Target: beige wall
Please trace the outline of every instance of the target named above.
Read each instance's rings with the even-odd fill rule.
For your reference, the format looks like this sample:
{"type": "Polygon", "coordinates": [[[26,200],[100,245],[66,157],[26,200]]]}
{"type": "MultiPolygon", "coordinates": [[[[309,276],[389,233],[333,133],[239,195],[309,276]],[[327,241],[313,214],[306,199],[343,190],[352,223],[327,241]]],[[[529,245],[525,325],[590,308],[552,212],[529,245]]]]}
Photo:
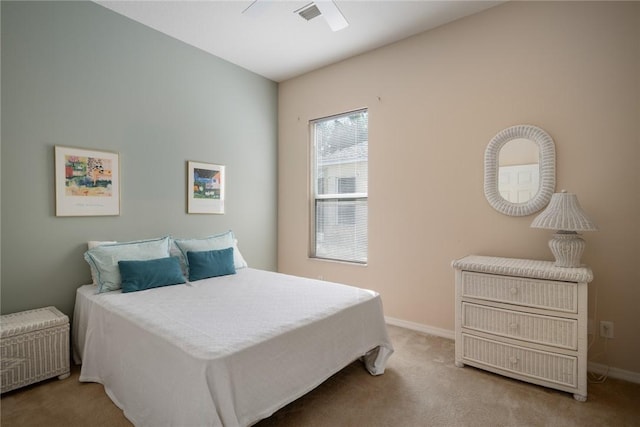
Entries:
{"type": "Polygon", "coordinates": [[[615,338],[605,347],[599,338],[590,351],[590,360],[640,374],[640,138],[640,3],[512,2],[280,84],[279,91],[279,194],[278,269],[284,272],[367,287],[382,293],[386,316],[446,331],[454,329],[454,277],[450,261],[468,254],[553,259],[546,244],[552,232],[528,227],[535,216],[507,217],[492,209],[483,196],[483,154],[488,141],[503,128],[518,124],[533,124],[543,128],[555,139],[557,159],[557,188],[577,193],[581,204],[600,226],[600,232],[586,233],[587,249],[582,261],[593,267],[595,279],[590,286],[589,317],[615,322],[615,338]],[[363,107],[369,107],[369,264],[364,267],[308,259],[308,120],[363,107]]]}

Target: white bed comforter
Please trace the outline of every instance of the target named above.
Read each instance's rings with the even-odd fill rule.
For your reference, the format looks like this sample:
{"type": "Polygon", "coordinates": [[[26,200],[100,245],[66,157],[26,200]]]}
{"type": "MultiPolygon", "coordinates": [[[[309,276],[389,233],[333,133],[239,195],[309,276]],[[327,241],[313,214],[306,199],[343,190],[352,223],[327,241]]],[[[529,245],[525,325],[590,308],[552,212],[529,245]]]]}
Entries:
{"type": "Polygon", "coordinates": [[[73,337],[75,362],[82,362],[80,381],[101,382],[111,399],[124,411],[125,416],[137,426],[226,426],[251,425],[306,393],[353,361],[364,356],[365,367],[374,375],[382,374],[393,347],[388,337],[379,294],[372,291],[260,270],[245,268],[233,275],[144,291],[124,294],[117,291],[98,295],[93,284],[78,288],[74,318],[73,337]]]}

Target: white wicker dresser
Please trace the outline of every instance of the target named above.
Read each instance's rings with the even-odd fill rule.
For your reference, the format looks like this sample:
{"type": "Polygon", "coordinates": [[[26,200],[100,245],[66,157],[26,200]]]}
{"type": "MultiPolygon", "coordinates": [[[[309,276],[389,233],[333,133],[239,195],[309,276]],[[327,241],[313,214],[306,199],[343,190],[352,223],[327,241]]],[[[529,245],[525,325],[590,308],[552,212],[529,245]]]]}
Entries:
{"type": "Polygon", "coordinates": [[[8,391],[56,376],[60,379],[68,378],[70,371],[69,325],[69,318],[54,307],[47,307],[0,316],[0,326],[1,394],[8,391]]]}
{"type": "Polygon", "coordinates": [[[553,262],[532,260],[479,256],[469,256],[453,262],[456,280],[455,364],[459,367],[469,365],[514,378],[572,393],[576,400],[585,401],[587,397],[587,285],[593,278],[591,270],[585,267],[575,268],[556,267],[553,262]]]}

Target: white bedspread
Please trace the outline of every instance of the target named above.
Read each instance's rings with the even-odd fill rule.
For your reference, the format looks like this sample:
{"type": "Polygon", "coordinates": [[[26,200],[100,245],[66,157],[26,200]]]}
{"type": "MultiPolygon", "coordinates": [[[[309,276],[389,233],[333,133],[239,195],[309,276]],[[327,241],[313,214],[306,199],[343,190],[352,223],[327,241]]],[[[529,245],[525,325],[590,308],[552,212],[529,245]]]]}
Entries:
{"type": "Polygon", "coordinates": [[[82,361],[80,380],[102,383],[111,399],[124,411],[125,416],[137,426],[223,426],[251,425],[306,393],[355,360],[364,356],[365,367],[374,375],[382,374],[393,347],[388,337],[379,295],[373,291],[264,271],[246,268],[232,275],[180,285],[123,294],[117,291],[97,295],[94,285],[82,286],[77,292],[73,331],[74,353],[77,362],[82,361]]]}

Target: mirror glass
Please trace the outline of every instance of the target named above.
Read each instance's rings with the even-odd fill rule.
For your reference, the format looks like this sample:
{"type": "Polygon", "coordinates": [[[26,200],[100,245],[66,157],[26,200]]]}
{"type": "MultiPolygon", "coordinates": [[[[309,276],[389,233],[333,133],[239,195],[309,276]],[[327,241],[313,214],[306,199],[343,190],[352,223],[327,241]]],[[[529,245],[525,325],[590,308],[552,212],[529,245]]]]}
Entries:
{"type": "Polygon", "coordinates": [[[555,145],[551,137],[541,128],[530,125],[517,125],[505,129],[498,133],[489,143],[485,152],[485,170],[484,193],[491,206],[503,214],[513,216],[523,216],[532,214],[542,209],[548,204],[555,189],[555,145]]]}
{"type": "Polygon", "coordinates": [[[532,199],[537,193],[539,189],[539,151],[538,146],[534,141],[524,138],[517,138],[505,143],[500,150],[499,155],[498,187],[500,195],[506,200],[513,203],[525,203],[532,199]]]}

